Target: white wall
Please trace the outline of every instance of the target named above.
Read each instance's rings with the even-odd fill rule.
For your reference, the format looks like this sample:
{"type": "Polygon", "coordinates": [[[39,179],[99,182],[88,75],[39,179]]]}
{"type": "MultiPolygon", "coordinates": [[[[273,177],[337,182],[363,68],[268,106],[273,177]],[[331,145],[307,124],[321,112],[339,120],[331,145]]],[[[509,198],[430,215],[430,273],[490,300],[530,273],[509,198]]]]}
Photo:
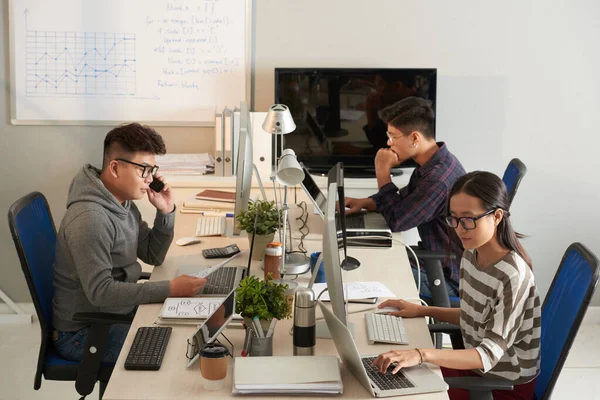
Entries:
{"type": "MultiPolygon", "coordinates": [[[[597,207],[600,202],[600,157],[596,154],[600,144],[596,131],[600,125],[600,56],[596,39],[600,36],[600,4],[594,1],[510,0],[496,2],[412,0],[256,0],[256,47],[255,110],[264,111],[273,101],[273,68],[311,66],[352,67],[434,67],[438,69],[438,136],[461,161],[467,170],[484,169],[501,174],[511,157],[520,157],[529,169],[512,207],[515,228],[531,236],[524,242],[532,257],[541,294],[545,294],[565,249],[572,241],[581,241],[600,256],[599,213],[597,207]]],[[[48,195],[57,223],[63,215],[67,188],[73,174],[85,162],[100,162],[101,142],[107,129],[100,127],[14,127],[8,125],[8,95],[6,91],[0,111],[0,164],[3,175],[0,187],[0,210],[7,210],[12,201],[31,190],[40,190],[48,195]],[[31,155],[29,164],[24,162],[26,153],[31,155]]],[[[27,301],[26,290],[6,225],[0,228],[1,276],[0,287],[17,300],[27,301]]],[[[161,129],[170,152],[207,151],[213,144],[210,132],[181,129],[161,129]]],[[[0,82],[5,86],[8,79],[7,4],[4,0],[0,15],[2,38],[0,42],[0,82]]]]}
{"type": "Polygon", "coordinates": [[[571,242],[580,241],[600,256],[600,176],[600,135],[600,56],[597,40],[600,35],[600,3],[590,0],[563,1],[519,0],[488,2],[469,1],[329,0],[259,0],[257,5],[256,90],[256,109],[264,109],[273,101],[273,67],[323,66],[340,67],[432,67],[438,68],[438,106],[437,133],[468,170],[482,169],[502,174],[510,158],[520,157],[529,169],[513,205],[513,221],[516,228],[530,236],[524,243],[532,257],[540,294],[545,295],[565,249],[571,242]]]}

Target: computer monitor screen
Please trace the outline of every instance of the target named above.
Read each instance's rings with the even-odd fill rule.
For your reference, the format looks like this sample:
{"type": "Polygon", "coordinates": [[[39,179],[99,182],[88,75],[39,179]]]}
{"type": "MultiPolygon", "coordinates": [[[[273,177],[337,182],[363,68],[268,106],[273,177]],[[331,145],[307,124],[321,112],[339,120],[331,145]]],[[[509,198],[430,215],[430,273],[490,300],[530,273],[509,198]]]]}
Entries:
{"type": "MultiPolygon", "coordinates": [[[[242,101],[240,105],[240,124],[236,166],[236,188],[234,214],[235,218],[243,211],[247,210],[252,184],[253,158],[252,133],[252,127],[248,105],[242,101]]],[[[240,235],[240,229],[238,229],[234,219],[233,235],[240,235]]]]}
{"type": "Polygon", "coordinates": [[[335,182],[331,182],[328,188],[325,229],[324,230],[322,247],[323,261],[327,286],[333,312],[340,321],[347,326],[346,307],[344,299],[344,294],[342,274],[339,252],[338,238],[336,226],[336,214],[337,186],[335,182]]]}
{"type": "Polygon", "coordinates": [[[188,340],[188,348],[186,354],[189,360],[188,366],[192,364],[198,357],[200,350],[210,343],[214,342],[222,331],[232,319],[235,307],[235,290],[233,290],[225,299],[196,331],[190,340],[188,340]]]}
{"type": "Polygon", "coordinates": [[[324,217],[324,212],[322,211],[326,209],[326,198],[310,174],[307,168],[301,163],[300,164],[304,173],[304,178],[301,185],[304,190],[308,195],[314,206],[316,210],[323,219],[324,217]]]}
{"type": "MultiPolygon", "coordinates": [[[[385,107],[407,97],[414,96],[429,100],[435,112],[436,108],[437,69],[420,68],[358,68],[354,69],[334,68],[275,68],[275,103],[285,104],[289,107],[297,127],[295,131],[284,136],[283,148],[293,149],[299,159],[312,173],[325,173],[338,162],[344,162],[347,176],[375,176],[374,157],[378,150],[387,146],[387,126],[379,117],[379,111],[385,107]]],[[[407,161],[392,172],[401,173],[401,168],[414,167],[414,161],[407,161]]]]}

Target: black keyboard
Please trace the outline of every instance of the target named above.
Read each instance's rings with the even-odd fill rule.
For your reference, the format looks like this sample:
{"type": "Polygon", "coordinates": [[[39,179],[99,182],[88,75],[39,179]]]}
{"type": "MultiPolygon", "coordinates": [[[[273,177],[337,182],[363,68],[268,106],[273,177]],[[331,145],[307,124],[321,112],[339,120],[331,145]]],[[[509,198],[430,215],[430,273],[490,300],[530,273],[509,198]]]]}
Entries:
{"type": "Polygon", "coordinates": [[[396,365],[394,364],[390,365],[385,374],[381,374],[376,367],[373,367],[372,364],[376,357],[365,357],[361,359],[364,366],[371,381],[382,390],[388,390],[408,388],[414,387],[414,385],[400,369],[395,375],[391,373],[396,365]]]}
{"type": "Polygon", "coordinates": [[[172,329],[171,327],[139,327],[124,365],[127,370],[159,370],[165,353],[172,329]]]}
{"type": "MultiPolygon", "coordinates": [[[[362,213],[355,214],[349,214],[351,215],[346,214],[345,219],[346,225],[346,229],[365,229],[365,215],[362,213]]],[[[336,228],[341,229],[339,214],[336,213],[336,228]]]]}
{"type": "Polygon", "coordinates": [[[222,295],[230,293],[234,288],[235,280],[238,267],[221,267],[216,271],[207,276],[207,282],[202,289],[200,293],[205,294],[222,294],[222,295]]]}

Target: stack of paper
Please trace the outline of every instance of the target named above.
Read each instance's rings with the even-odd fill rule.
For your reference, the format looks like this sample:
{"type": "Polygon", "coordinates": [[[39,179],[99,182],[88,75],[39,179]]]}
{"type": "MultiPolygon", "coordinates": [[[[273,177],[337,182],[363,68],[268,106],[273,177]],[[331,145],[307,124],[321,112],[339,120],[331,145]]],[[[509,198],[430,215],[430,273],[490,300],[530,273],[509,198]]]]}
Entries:
{"type": "Polygon", "coordinates": [[[240,394],[321,394],[343,394],[343,385],[340,372],[338,358],[334,356],[315,356],[305,357],[280,356],[276,357],[235,357],[233,394],[240,394]]]}
{"type": "Polygon", "coordinates": [[[169,173],[185,175],[203,175],[209,173],[214,173],[215,163],[214,157],[207,153],[202,153],[198,154],[169,154],[156,156],[156,160],[157,164],[160,168],[160,172],[165,173],[169,173]]]}
{"type": "MultiPolygon", "coordinates": [[[[392,292],[381,282],[354,282],[350,283],[344,283],[343,288],[345,300],[354,300],[378,297],[387,297],[394,298],[397,296],[392,292]]],[[[326,289],[326,283],[315,283],[312,289],[317,295],[326,289]]],[[[321,297],[321,301],[330,301],[330,297],[328,292],[325,292],[321,297]]]]}

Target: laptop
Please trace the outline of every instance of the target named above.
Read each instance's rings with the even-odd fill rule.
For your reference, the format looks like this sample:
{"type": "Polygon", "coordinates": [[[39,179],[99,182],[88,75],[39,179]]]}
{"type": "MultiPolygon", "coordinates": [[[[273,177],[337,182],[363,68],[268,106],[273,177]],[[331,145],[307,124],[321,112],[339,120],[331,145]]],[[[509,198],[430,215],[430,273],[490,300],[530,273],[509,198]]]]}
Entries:
{"type": "Polygon", "coordinates": [[[340,357],[350,371],[370,393],[372,397],[387,397],[447,391],[449,387],[444,380],[424,365],[401,369],[396,375],[391,374],[391,366],[387,374],[381,374],[370,364],[378,356],[361,356],[349,330],[332,312],[322,301],[318,302],[340,357]]]}
{"type": "MultiPolygon", "coordinates": [[[[391,230],[382,215],[378,213],[364,211],[356,214],[346,215],[346,224],[347,244],[350,246],[365,247],[391,247],[391,230]],[[377,236],[380,238],[368,238],[371,236],[377,236]]],[[[323,219],[325,217],[326,197],[319,188],[307,169],[303,163],[300,163],[304,173],[304,179],[300,184],[312,202],[316,210],[323,219]]],[[[340,229],[339,221],[336,221],[336,226],[339,231],[340,229]]]]}
{"type": "MultiPolygon", "coordinates": [[[[207,276],[207,282],[195,296],[225,296],[238,287],[240,282],[245,276],[247,268],[243,266],[227,266],[225,265],[235,258],[239,253],[221,262],[222,266],[207,276]]],[[[196,276],[200,272],[210,267],[208,266],[190,265],[180,266],[176,276],[183,275],[189,275],[196,276]]]]}

